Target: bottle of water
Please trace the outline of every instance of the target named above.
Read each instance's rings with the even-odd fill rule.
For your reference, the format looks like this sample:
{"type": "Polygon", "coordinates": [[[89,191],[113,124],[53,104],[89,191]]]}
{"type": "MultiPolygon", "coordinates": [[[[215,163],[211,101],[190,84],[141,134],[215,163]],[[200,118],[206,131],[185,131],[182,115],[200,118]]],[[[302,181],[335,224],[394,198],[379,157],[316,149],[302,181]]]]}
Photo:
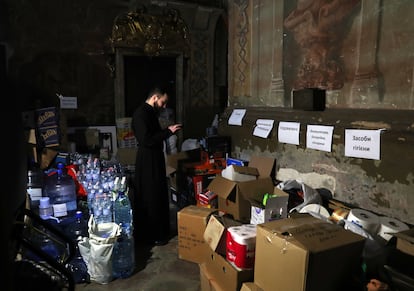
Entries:
{"type": "Polygon", "coordinates": [[[112,216],[113,216],[112,198],[111,194],[102,190],[97,193],[96,192],[92,202],[92,210],[95,221],[97,224],[102,223],[112,222],[113,220],[112,216]]]}
{"type": "Polygon", "coordinates": [[[122,225],[123,231],[125,231],[127,235],[132,235],[133,228],[132,227],[133,217],[131,205],[129,198],[126,193],[127,189],[126,182],[126,178],[127,177],[123,176],[120,183],[118,187],[117,196],[114,202],[114,222],[122,225]]]}
{"type": "Polygon", "coordinates": [[[75,221],[67,225],[65,232],[72,240],[73,242],[77,244],[79,240],[80,240],[84,237],[88,237],[88,227],[87,222],[83,217],[83,212],[79,210],[80,211],[76,211],[75,217],[75,221]]]}
{"type": "Polygon", "coordinates": [[[71,176],[66,174],[64,170],[64,165],[61,163],[59,163],[56,172],[51,175],[46,177],[43,192],[44,190],[44,196],[50,197],[50,203],[52,204],[54,212],[54,216],[57,217],[69,216],[74,215],[77,209],[77,200],[76,187],[75,182],[71,176]]]}
{"type": "Polygon", "coordinates": [[[126,233],[121,223],[122,230],[120,235],[114,245],[112,257],[112,269],[114,278],[126,278],[132,275],[134,271],[135,267],[135,261],[134,240],[133,236],[126,233]]]}
{"type": "Polygon", "coordinates": [[[89,277],[87,266],[80,253],[78,244],[80,240],[84,237],[88,237],[89,235],[88,230],[88,226],[86,221],[83,217],[82,211],[77,211],[75,215],[75,221],[66,227],[65,232],[71,239],[76,245],[74,258],[68,262],[67,267],[72,274],[74,279],[75,283],[82,283],[89,282],[90,278],[89,277]]]}

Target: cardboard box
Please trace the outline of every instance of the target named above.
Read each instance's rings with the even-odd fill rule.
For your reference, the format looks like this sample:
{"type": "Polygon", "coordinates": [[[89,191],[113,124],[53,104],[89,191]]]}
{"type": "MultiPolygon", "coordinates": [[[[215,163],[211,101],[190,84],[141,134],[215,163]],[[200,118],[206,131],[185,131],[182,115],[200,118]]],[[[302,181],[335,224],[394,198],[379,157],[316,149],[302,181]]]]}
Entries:
{"type": "Polygon", "coordinates": [[[294,217],[272,221],[257,225],[256,250],[254,276],[254,282],[265,290],[287,290],[326,291],[339,290],[352,276],[355,271],[360,269],[362,251],[364,246],[365,238],[343,228],[339,225],[322,221],[307,214],[302,214],[294,217]]]}
{"type": "Polygon", "coordinates": [[[241,181],[245,181],[256,180],[259,175],[258,169],[256,168],[244,166],[230,165],[225,168],[221,173],[222,177],[223,177],[232,181],[241,182],[241,181]]]}
{"type": "Polygon", "coordinates": [[[41,127],[37,128],[36,133],[37,131],[37,136],[36,140],[39,147],[55,147],[60,145],[61,135],[61,134],[59,126],[50,126],[48,127],[41,127]]]}
{"type": "Polygon", "coordinates": [[[262,201],[250,200],[251,204],[251,213],[250,224],[259,224],[270,221],[278,219],[287,218],[288,212],[288,206],[289,194],[278,188],[274,186],[273,193],[269,193],[277,196],[273,197],[269,197],[267,200],[266,205],[264,207],[262,201]]]}
{"type": "Polygon", "coordinates": [[[218,209],[226,213],[233,215],[234,219],[238,220],[245,223],[250,223],[251,213],[251,200],[259,200],[259,196],[273,191],[274,187],[272,179],[269,177],[256,180],[241,182],[234,182],[220,176],[218,176],[209,184],[208,189],[218,194],[218,209]]]}
{"type": "Polygon", "coordinates": [[[240,291],[265,291],[253,282],[244,282],[241,287],[240,291]]]}
{"type": "Polygon", "coordinates": [[[200,272],[200,290],[203,291],[227,291],[220,287],[212,276],[212,275],[208,273],[206,266],[203,262],[202,264],[199,264],[200,272]]]}
{"type": "Polygon", "coordinates": [[[208,255],[210,248],[205,241],[203,236],[210,215],[215,211],[214,209],[199,207],[192,205],[190,205],[177,212],[178,236],[178,257],[181,259],[196,263],[202,263],[208,255]]]}
{"type": "Polygon", "coordinates": [[[402,252],[403,252],[409,255],[414,256],[414,228],[411,228],[411,229],[392,234],[396,237],[397,237],[397,241],[396,248],[402,252]]]}
{"type": "Polygon", "coordinates": [[[211,276],[215,281],[221,290],[240,290],[241,287],[244,281],[245,282],[253,281],[254,271],[252,270],[237,270],[234,266],[218,253],[211,251],[208,257],[205,261],[206,270],[211,276]]]}
{"type": "Polygon", "coordinates": [[[35,119],[36,119],[35,123],[38,128],[42,127],[59,126],[59,113],[57,108],[55,107],[49,107],[45,108],[35,109],[35,119]]]}
{"type": "Polygon", "coordinates": [[[234,220],[227,216],[213,215],[210,216],[210,217],[203,235],[204,239],[211,249],[212,250],[223,256],[226,256],[226,243],[227,229],[232,226],[237,226],[243,224],[234,220]]]}

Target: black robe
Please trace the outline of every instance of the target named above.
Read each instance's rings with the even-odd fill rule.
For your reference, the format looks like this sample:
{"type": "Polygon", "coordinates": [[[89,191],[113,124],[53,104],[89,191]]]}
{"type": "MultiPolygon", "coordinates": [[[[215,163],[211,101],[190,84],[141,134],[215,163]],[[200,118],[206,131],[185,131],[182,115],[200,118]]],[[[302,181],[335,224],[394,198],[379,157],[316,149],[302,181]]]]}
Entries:
{"type": "Polygon", "coordinates": [[[136,109],[133,115],[131,125],[137,140],[138,147],[136,156],[135,173],[134,210],[134,223],[135,227],[134,232],[136,240],[141,241],[164,241],[169,239],[169,204],[168,187],[164,151],[164,140],[169,137],[172,133],[169,129],[161,129],[156,110],[150,104],[145,103],[136,109]]]}

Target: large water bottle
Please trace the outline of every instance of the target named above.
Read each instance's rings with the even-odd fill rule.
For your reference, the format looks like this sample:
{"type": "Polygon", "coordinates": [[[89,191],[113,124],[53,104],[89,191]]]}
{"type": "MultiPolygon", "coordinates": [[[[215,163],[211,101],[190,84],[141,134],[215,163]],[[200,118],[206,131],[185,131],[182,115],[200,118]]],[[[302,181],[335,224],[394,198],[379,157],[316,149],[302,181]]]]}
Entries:
{"type": "Polygon", "coordinates": [[[126,178],[124,175],[121,179],[120,185],[118,187],[118,191],[117,196],[114,202],[113,208],[114,214],[114,222],[118,224],[122,224],[123,231],[125,231],[127,235],[132,235],[133,230],[133,226],[132,224],[133,220],[133,216],[131,204],[129,198],[126,193],[127,189],[126,182],[126,178]]]}
{"type": "MultiPolygon", "coordinates": [[[[123,229],[121,233],[114,245],[112,256],[112,269],[114,278],[126,278],[132,275],[134,271],[135,267],[135,258],[134,243],[134,239],[132,235],[128,235],[123,229]]],[[[123,225],[121,223],[121,229],[123,225]]]]}
{"type": "Polygon", "coordinates": [[[63,163],[59,163],[56,172],[51,175],[46,177],[43,192],[44,190],[44,196],[50,197],[50,202],[53,207],[55,217],[61,217],[74,215],[77,209],[77,201],[76,186],[74,181],[71,176],[66,174],[63,163]]]}

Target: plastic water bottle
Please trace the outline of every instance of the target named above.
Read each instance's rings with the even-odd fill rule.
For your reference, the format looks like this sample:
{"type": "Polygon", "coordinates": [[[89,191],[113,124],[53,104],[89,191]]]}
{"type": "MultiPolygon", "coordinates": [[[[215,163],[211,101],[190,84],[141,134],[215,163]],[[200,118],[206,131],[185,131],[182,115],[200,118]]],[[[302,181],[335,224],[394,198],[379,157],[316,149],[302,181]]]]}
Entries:
{"type": "Polygon", "coordinates": [[[74,279],[75,283],[82,283],[89,282],[90,278],[88,272],[87,266],[80,253],[78,245],[79,241],[84,237],[88,237],[89,235],[88,230],[88,226],[86,221],[83,217],[82,211],[76,211],[75,217],[75,221],[70,224],[66,227],[65,232],[71,239],[76,245],[74,258],[68,262],[67,267],[72,274],[74,279]]]}
{"type": "Polygon", "coordinates": [[[76,186],[73,178],[65,173],[63,164],[59,162],[56,173],[50,176],[46,177],[44,188],[44,196],[50,197],[50,203],[52,204],[54,212],[54,216],[57,217],[69,216],[74,215],[77,209],[77,201],[76,186]]]}
{"type": "MultiPolygon", "coordinates": [[[[135,258],[134,243],[134,239],[132,235],[128,235],[123,229],[120,235],[114,245],[112,256],[112,269],[114,278],[126,278],[132,275],[134,271],[135,267],[135,258]]],[[[122,229],[122,223],[121,226],[122,229]]]]}
{"type": "Polygon", "coordinates": [[[118,190],[117,196],[114,202],[114,222],[118,224],[122,225],[123,231],[125,231],[127,235],[132,235],[133,228],[132,227],[133,217],[131,205],[129,198],[126,193],[127,186],[126,185],[126,178],[127,177],[123,176],[119,185],[118,190]]]}
{"type": "Polygon", "coordinates": [[[83,218],[83,214],[81,210],[77,211],[76,212],[75,217],[75,221],[67,225],[65,232],[72,240],[76,245],[78,241],[84,237],[88,237],[89,236],[88,232],[88,228],[87,221],[83,218]]]}
{"type": "Polygon", "coordinates": [[[113,218],[112,197],[109,193],[101,191],[102,192],[95,193],[95,195],[92,202],[92,209],[95,221],[97,224],[102,223],[112,222],[113,218]]]}

